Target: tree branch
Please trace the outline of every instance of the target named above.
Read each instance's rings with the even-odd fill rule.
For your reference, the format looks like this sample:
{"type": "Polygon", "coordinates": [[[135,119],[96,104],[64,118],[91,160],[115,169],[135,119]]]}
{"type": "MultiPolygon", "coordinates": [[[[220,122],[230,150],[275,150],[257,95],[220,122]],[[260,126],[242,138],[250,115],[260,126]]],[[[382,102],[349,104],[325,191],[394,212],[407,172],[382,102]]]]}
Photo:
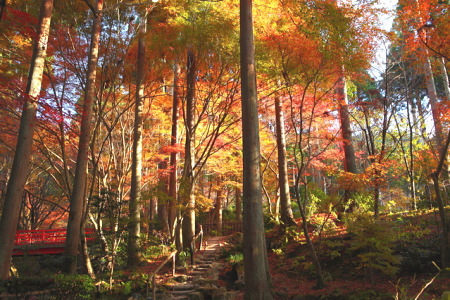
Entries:
{"type": "Polygon", "coordinates": [[[97,14],[97,10],[91,2],[90,0],[81,0],[87,4],[87,5],[95,15],[97,14]]]}

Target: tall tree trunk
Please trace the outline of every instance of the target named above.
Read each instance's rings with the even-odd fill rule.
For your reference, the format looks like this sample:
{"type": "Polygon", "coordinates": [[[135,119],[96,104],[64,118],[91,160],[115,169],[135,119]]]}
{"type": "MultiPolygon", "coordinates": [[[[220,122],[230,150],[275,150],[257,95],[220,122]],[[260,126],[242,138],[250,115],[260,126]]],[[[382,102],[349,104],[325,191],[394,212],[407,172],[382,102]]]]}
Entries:
{"type": "Polygon", "coordinates": [[[289,186],[288,173],[286,154],[285,128],[284,121],[284,117],[282,105],[282,100],[277,92],[275,96],[275,104],[276,126],[276,130],[277,136],[276,136],[278,155],[278,165],[280,197],[280,205],[281,209],[280,213],[281,217],[281,221],[287,225],[294,225],[293,214],[291,206],[291,202],[289,186]]]}
{"type": "Polygon", "coordinates": [[[20,124],[19,132],[14,159],[9,181],[7,186],[4,204],[0,221],[0,263],[0,279],[8,279],[12,254],[17,226],[19,219],[22,196],[24,192],[24,187],[29,173],[29,169],[34,132],[36,124],[36,116],[43,75],[45,64],[46,53],[53,7],[53,0],[42,0],[41,4],[37,34],[33,47],[33,52],[26,90],[24,96],[24,102],[20,124]]]}
{"type": "Polygon", "coordinates": [[[434,126],[435,132],[436,145],[438,150],[438,153],[442,153],[443,143],[443,127],[441,119],[441,115],[438,106],[438,98],[435,83],[434,77],[428,51],[425,50],[426,54],[426,58],[424,66],[425,77],[427,89],[428,93],[429,101],[431,108],[434,126]]]}
{"type": "MultiPolygon", "coordinates": [[[[355,153],[353,145],[352,133],[350,124],[350,120],[348,106],[348,97],[346,87],[346,81],[342,70],[342,74],[338,80],[336,89],[336,93],[338,98],[339,112],[342,139],[344,154],[344,171],[355,174],[357,173],[355,153]]],[[[347,189],[345,192],[343,202],[343,209],[351,211],[353,210],[355,203],[349,203],[351,195],[351,191],[347,189]]]]}
{"type": "Polygon", "coordinates": [[[252,0],[240,0],[240,50],[241,72],[242,116],[243,144],[243,215],[244,259],[245,299],[272,299],[271,288],[271,281],[269,271],[264,228],[262,204],[262,188],[260,164],[260,145],[257,96],[256,73],[254,51],[252,0]]]}
{"type": "Polygon", "coordinates": [[[132,173],[131,180],[131,185],[129,207],[128,240],[128,259],[127,264],[129,268],[134,269],[138,265],[142,258],[142,256],[139,245],[140,235],[140,216],[141,192],[142,164],[142,140],[143,118],[144,94],[145,53],[145,45],[144,38],[146,31],[145,17],[139,27],[138,52],[137,61],[135,107],[133,135],[132,163],[131,168],[132,173]]]}
{"type": "Polygon", "coordinates": [[[415,163],[414,150],[415,146],[414,139],[414,133],[418,137],[417,119],[417,112],[416,114],[417,109],[415,101],[410,92],[408,84],[407,87],[407,121],[409,132],[409,147],[408,158],[409,164],[406,164],[409,166],[408,171],[412,202],[412,209],[415,210],[417,209],[417,199],[415,181],[414,179],[415,175],[415,163]]]}
{"type": "MultiPolygon", "coordinates": [[[[442,72],[443,82],[446,101],[450,101],[450,83],[445,62],[445,60],[442,56],[439,62],[442,72]]],[[[443,176],[444,180],[448,180],[450,176],[449,172],[449,168],[448,161],[449,161],[448,152],[444,152],[442,153],[447,153],[446,156],[443,168],[444,168],[443,172],[443,176]]],[[[448,185],[444,186],[444,187],[446,194],[447,201],[446,202],[448,205],[448,196],[449,192],[448,189],[448,185]]]]}
{"type": "MultiPolygon", "coordinates": [[[[170,168],[169,187],[169,224],[171,236],[173,239],[175,235],[176,222],[177,210],[177,191],[178,171],[177,173],[178,165],[177,160],[178,156],[178,152],[172,151],[170,155],[170,160],[169,164],[170,168]]],[[[180,68],[178,64],[175,64],[174,69],[174,77],[173,98],[172,117],[171,140],[171,146],[175,146],[177,144],[178,134],[178,120],[179,114],[178,110],[180,93],[179,90],[179,84],[180,68]]]]}
{"type": "MultiPolygon", "coordinates": [[[[405,166],[407,170],[410,189],[411,201],[411,209],[416,210],[417,208],[416,190],[414,176],[415,178],[415,174],[414,145],[414,134],[417,127],[415,126],[416,122],[415,113],[416,110],[414,100],[411,96],[409,90],[409,88],[406,84],[406,94],[405,96],[407,100],[406,103],[408,135],[408,153],[404,150],[403,141],[400,145],[404,156],[405,166]]],[[[400,133],[399,122],[396,121],[397,126],[400,133]]]]}
{"type": "Polygon", "coordinates": [[[149,215],[149,219],[151,224],[153,224],[155,222],[157,214],[157,206],[158,206],[157,202],[157,198],[153,196],[152,196],[150,200],[149,215]]]}
{"type": "Polygon", "coordinates": [[[67,228],[67,235],[65,247],[65,268],[68,273],[76,273],[77,265],[77,261],[78,247],[80,243],[80,235],[81,221],[83,213],[83,204],[85,199],[87,180],[87,173],[89,144],[91,128],[93,106],[95,94],[96,69],[97,67],[101,27],[103,0],[97,0],[96,5],[96,11],[94,11],[94,18],[88,60],[87,76],[81,122],[80,134],[73,190],[70,201],[69,216],[67,228]]]}
{"type": "MultiPolygon", "coordinates": [[[[443,154],[444,134],[444,129],[441,118],[442,116],[439,107],[439,102],[435,83],[429,51],[426,47],[423,47],[424,54],[425,58],[424,67],[425,78],[427,89],[428,96],[432,114],[435,133],[435,138],[438,157],[441,157],[444,153],[443,154]]],[[[448,177],[448,172],[447,157],[445,157],[443,169],[443,175],[446,180],[448,177]]]]}
{"type": "MultiPolygon", "coordinates": [[[[438,98],[436,88],[429,51],[425,44],[420,50],[424,51],[423,52],[423,56],[425,60],[423,66],[428,96],[432,114],[435,133],[435,138],[438,156],[439,158],[443,153],[443,141],[444,137],[442,121],[441,120],[441,116],[438,105],[438,98]]],[[[421,5],[418,0],[415,0],[416,7],[419,21],[424,24],[427,19],[428,21],[428,15],[424,15],[421,9],[421,5]]],[[[418,32],[419,35],[425,35],[428,33],[424,30],[418,32]]],[[[420,40],[426,40],[426,36],[422,39],[420,40]]],[[[443,175],[447,176],[446,171],[443,175]]]]}
{"type": "Polygon", "coordinates": [[[186,124],[185,163],[181,183],[182,185],[180,189],[181,197],[186,209],[183,215],[183,223],[182,227],[183,237],[183,248],[189,248],[192,240],[195,235],[195,206],[194,183],[194,172],[193,168],[194,164],[194,129],[195,103],[196,61],[195,55],[192,49],[189,49],[187,56],[187,83],[186,106],[186,115],[185,120],[186,124]]]}

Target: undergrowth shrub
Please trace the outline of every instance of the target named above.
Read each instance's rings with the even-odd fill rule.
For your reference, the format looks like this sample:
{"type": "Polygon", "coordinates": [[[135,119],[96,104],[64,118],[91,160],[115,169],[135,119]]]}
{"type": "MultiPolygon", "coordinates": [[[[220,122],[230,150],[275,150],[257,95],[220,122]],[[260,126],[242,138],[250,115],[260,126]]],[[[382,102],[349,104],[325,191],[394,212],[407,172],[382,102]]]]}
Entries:
{"type": "Polygon", "coordinates": [[[293,244],[297,245],[300,240],[304,237],[302,230],[297,226],[287,226],[280,224],[267,231],[266,232],[266,246],[268,250],[278,249],[282,249],[284,251],[288,252],[288,246],[293,244]]]}
{"type": "Polygon", "coordinates": [[[16,296],[16,298],[21,297],[20,299],[26,298],[27,295],[35,291],[44,290],[48,288],[52,283],[52,279],[46,277],[40,276],[42,277],[14,277],[10,279],[6,280],[0,282],[0,292],[7,292],[8,294],[12,294],[16,296]]]}
{"type": "Polygon", "coordinates": [[[131,294],[135,292],[141,291],[145,289],[148,283],[149,279],[149,275],[144,273],[139,273],[141,272],[135,273],[123,272],[121,275],[116,277],[116,281],[112,289],[113,294],[126,296],[131,294]]]}
{"type": "Polygon", "coordinates": [[[191,255],[190,254],[188,251],[182,251],[177,254],[176,265],[182,268],[187,268],[189,264],[191,255]]]}
{"type": "Polygon", "coordinates": [[[434,272],[435,268],[433,261],[437,263],[440,259],[440,245],[437,233],[432,231],[435,225],[434,218],[430,217],[428,211],[414,211],[412,212],[404,212],[393,214],[387,216],[397,233],[397,243],[396,252],[399,256],[400,260],[400,272],[407,274],[434,272]]]}
{"type": "Polygon", "coordinates": [[[379,219],[375,219],[370,215],[365,213],[355,214],[349,216],[347,223],[348,232],[353,237],[350,241],[350,246],[349,250],[353,253],[357,260],[359,268],[366,269],[370,275],[371,282],[374,283],[374,272],[380,272],[387,275],[395,275],[398,270],[399,258],[394,253],[393,247],[395,240],[395,235],[390,226],[384,221],[379,219]]]}
{"type": "Polygon", "coordinates": [[[229,246],[222,248],[224,251],[235,252],[243,252],[243,234],[239,232],[238,232],[230,236],[230,237],[228,241],[229,246]]]}
{"type": "Polygon", "coordinates": [[[53,277],[53,283],[51,287],[52,288],[57,299],[91,299],[95,288],[93,280],[87,275],[58,274],[53,277]]]}
{"type": "Polygon", "coordinates": [[[229,254],[227,258],[225,259],[229,262],[233,264],[238,263],[244,262],[243,261],[243,253],[232,253],[234,254],[229,254]]]}
{"type": "Polygon", "coordinates": [[[320,248],[318,248],[318,251],[320,255],[331,260],[341,257],[341,253],[342,253],[345,246],[345,243],[341,240],[339,239],[327,238],[321,241],[320,248]]]}
{"type": "Polygon", "coordinates": [[[337,227],[337,226],[335,222],[336,218],[336,215],[332,213],[320,213],[314,215],[310,217],[309,223],[312,227],[315,234],[321,234],[323,233],[332,235],[335,231],[337,227]]]}

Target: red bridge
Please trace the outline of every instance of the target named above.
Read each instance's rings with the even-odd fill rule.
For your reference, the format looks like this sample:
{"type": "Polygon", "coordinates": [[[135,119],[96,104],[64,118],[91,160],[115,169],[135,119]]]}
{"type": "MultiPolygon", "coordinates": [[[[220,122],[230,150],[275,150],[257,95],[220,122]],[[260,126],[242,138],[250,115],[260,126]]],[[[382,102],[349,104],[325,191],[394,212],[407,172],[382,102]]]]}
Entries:
{"type": "MultiPolygon", "coordinates": [[[[66,239],[66,229],[48,229],[46,230],[18,230],[16,234],[13,252],[13,255],[23,255],[28,254],[28,255],[51,254],[59,254],[63,253],[66,239]]],[[[91,228],[87,228],[85,231],[87,240],[93,240],[96,232],[91,228]]]]}

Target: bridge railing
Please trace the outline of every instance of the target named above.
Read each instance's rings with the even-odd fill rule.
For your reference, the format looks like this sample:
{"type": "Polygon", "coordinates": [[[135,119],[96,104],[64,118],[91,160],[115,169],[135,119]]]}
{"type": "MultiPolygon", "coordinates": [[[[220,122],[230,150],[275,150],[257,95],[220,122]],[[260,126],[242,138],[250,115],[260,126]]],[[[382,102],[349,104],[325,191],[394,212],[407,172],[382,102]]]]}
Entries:
{"type": "MultiPolygon", "coordinates": [[[[67,232],[65,228],[57,229],[33,230],[17,230],[15,238],[15,246],[20,246],[32,244],[53,244],[51,245],[60,244],[64,244],[66,240],[67,232]]],[[[93,240],[95,232],[93,228],[86,228],[85,231],[88,240],[93,240]]]]}

